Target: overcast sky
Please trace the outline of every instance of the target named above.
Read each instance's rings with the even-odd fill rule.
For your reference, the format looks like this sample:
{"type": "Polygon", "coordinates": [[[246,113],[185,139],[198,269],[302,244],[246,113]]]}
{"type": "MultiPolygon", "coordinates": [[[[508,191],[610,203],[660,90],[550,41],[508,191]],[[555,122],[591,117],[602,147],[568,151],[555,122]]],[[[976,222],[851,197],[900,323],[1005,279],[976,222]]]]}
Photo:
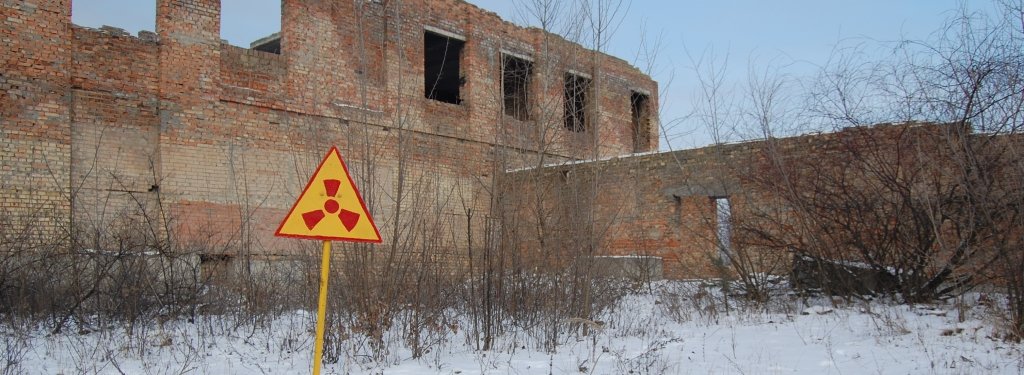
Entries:
{"type": "MultiPolygon", "coordinates": [[[[905,39],[926,40],[962,3],[970,10],[989,12],[994,6],[991,0],[964,1],[960,0],[707,0],[684,1],[676,0],[655,1],[634,0],[624,8],[622,22],[608,45],[608,52],[643,68],[647,65],[639,56],[639,40],[661,40],[658,58],[650,75],[661,84],[662,122],[673,124],[668,132],[673,149],[702,146],[712,141],[706,131],[693,121],[671,122],[691,112],[693,92],[697,89],[693,60],[701,56],[713,56],[718,65],[723,65],[727,84],[745,82],[749,66],[777,66],[790,75],[810,75],[826,62],[837,44],[875,43],[905,39]]],[[[240,46],[279,30],[281,0],[222,0],[222,38],[240,46]]],[[[139,30],[155,30],[155,2],[139,0],[73,0],[72,22],[85,26],[109,25],[123,28],[133,33],[139,30]]],[[[516,11],[516,2],[507,0],[470,0],[470,2],[519,24],[532,23],[516,11]]],[[[668,143],[662,138],[662,150],[668,149],[668,143]]]]}

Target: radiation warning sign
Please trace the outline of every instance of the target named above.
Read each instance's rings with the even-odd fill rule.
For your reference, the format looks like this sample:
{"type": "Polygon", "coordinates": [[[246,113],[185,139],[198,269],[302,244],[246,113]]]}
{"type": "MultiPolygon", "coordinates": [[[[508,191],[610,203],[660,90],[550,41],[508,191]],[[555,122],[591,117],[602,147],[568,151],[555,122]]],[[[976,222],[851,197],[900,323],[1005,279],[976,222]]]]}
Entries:
{"type": "Polygon", "coordinates": [[[333,146],[318,167],[290,211],[277,230],[276,236],[310,239],[381,243],[380,234],[348,172],[337,148],[333,146]]]}

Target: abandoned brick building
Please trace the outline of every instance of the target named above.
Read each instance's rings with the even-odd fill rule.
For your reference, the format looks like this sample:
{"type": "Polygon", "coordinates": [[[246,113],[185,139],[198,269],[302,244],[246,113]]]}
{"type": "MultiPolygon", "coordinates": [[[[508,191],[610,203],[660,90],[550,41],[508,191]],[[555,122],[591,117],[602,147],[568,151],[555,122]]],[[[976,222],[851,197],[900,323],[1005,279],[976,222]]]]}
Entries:
{"type": "Polygon", "coordinates": [[[3,2],[0,33],[4,44],[4,70],[0,78],[0,177],[0,204],[11,224],[26,223],[51,233],[67,233],[85,228],[113,228],[131,221],[155,225],[183,240],[189,238],[224,244],[220,251],[272,255],[288,254],[298,241],[271,236],[324,153],[335,144],[341,151],[389,247],[422,242],[424,237],[440,241],[438,259],[455,259],[494,230],[494,189],[507,169],[657,150],[657,83],[628,63],[535,28],[521,28],[473,5],[457,0],[335,2],[283,0],[281,31],[244,49],[221,41],[219,0],[157,0],[156,32],[140,32],[137,38],[115,28],[94,29],[71,24],[71,0],[3,2]]]}
{"type": "MultiPolygon", "coordinates": [[[[241,49],[221,41],[219,0],[157,0],[157,32],[131,36],[115,28],[91,29],[70,23],[71,1],[7,1],[0,6],[6,67],[0,76],[0,219],[5,227],[30,226],[41,240],[122,231],[164,236],[169,250],[199,249],[199,259],[230,260],[245,254],[272,260],[314,247],[309,242],[272,236],[328,148],[337,145],[384,239],[379,248],[361,244],[335,255],[395,252],[406,254],[395,258],[440,265],[449,269],[495,259],[525,271],[585,258],[641,275],[683,278],[719,276],[731,242],[750,243],[730,230],[731,222],[754,218],[758,212],[786,211],[764,180],[772,178],[771,153],[795,160],[841,159],[835,148],[852,139],[881,138],[869,147],[892,152],[892,141],[937,153],[946,140],[925,136],[950,127],[925,124],[885,125],[830,133],[658,153],[658,84],[628,63],[536,28],[521,28],[463,1],[450,0],[328,2],[283,0],[281,31],[241,49]]],[[[105,246],[101,235],[87,246],[105,246]]],[[[942,175],[944,164],[931,171],[942,175]]]]}

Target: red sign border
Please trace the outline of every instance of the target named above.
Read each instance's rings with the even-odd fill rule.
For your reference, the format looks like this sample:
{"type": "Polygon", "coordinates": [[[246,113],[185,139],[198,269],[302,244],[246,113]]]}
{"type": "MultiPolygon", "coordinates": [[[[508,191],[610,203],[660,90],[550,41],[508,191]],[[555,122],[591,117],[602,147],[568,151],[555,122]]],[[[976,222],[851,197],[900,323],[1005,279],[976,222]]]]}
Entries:
{"type": "Polygon", "coordinates": [[[332,146],[308,181],[306,186],[293,205],[289,212],[282,221],[275,233],[275,236],[280,237],[304,239],[312,239],[328,241],[341,241],[371,243],[382,243],[383,239],[372,217],[363,200],[358,188],[354,183],[340,152],[336,146],[332,146]],[[359,202],[377,237],[377,240],[369,239],[357,239],[341,237],[333,237],[308,235],[286,234],[281,234],[284,225],[293,214],[299,202],[309,190],[313,182],[319,174],[321,169],[330,157],[332,153],[336,154],[340,162],[346,177],[350,185],[353,189],[359,202]]]}

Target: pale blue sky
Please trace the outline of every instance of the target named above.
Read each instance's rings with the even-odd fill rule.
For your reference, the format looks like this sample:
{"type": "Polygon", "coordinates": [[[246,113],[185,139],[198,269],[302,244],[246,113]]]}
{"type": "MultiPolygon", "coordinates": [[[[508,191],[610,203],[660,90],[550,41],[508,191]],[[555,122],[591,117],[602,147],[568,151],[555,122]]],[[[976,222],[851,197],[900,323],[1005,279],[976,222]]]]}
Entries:
{"type": "MultiPolygon", "coordinates": [[[[635,0],[628,4],[622,23],[608,45],[608,53],[642,66],[647,65],[638,59],[639,41],[645,34],[648,41],[661,38],[660,51],[651,76],[661,84],[661,113],[664,124],[684,117],[691,112],[693,92],[697,87],[692,59],[713,54],[715,63],[724,69],[727,85],[744,83],[749,66],[778,66],[786,75],[812,75],[818,67],[826,63],[837,44],[875,43],[905,39],[926,40],[961,4],[971,10],[990,12],[994,7],[993,0],[775,0],[663,1],[635,0]]],[[[279,30],[280,0],[223,0],[222,37],[233,44],[245,46],[253,40],[279,30]]],[[[134,0],[73,0],[73,21],[79,25],[97,27],[105,24],[123,28],[133,33],[141,29],[153,30],[155,21],[154,2],[134,0]]],[[[706,130],[693,121],[673,122],[669,132],[672,148],[686,148],[704,145],[711,141],[706,130]]],[[[519,24],[531,24],[516,11],[516,2],[507,0],[470,0],[470,2],[519,24]]],[[[662,150],[669,146],[663,136],[662,150]]]]}

